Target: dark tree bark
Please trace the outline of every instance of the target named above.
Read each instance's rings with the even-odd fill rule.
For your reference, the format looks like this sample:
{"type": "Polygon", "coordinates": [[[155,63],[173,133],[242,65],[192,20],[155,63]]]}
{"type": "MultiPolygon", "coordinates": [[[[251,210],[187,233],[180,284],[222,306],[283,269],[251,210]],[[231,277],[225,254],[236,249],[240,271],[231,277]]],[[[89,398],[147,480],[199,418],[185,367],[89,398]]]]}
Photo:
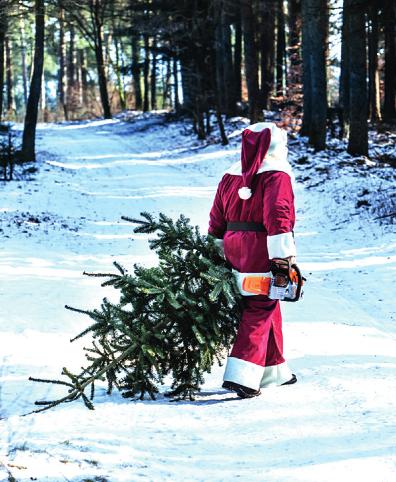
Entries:
{"type": "Polygon", "coordinates": [[[229,115],[234,115],[236,111],[237,98],[236,89],[236,83],[234,75],[235,70],[234,70],[232,50],[232,36],[231,27],[232,17],[229,11],[228,5],[226,2],[226,7],[223,13],[224,45],[225,55],[224,72],[225,78],[228,85],[228,96],[227,100],[226,113],[229,115]]]}
{"type": "Polygon", "coordinates": [[[132,36],[132,72],[133,84],[135,99],[135,110],[141,110],[143,105],[141,87],[141,77],[140,54],[140,50],[139,39],[138,35],[134,34],[132,36]]]}
{"type": "Polygon", "coordinates": [[[369,26],[368,43],[369,73],[369,113],[371,121],[376,122],[381,120],[380,97],[380,88],[378,62],[378,6],[370,4],[368,11],[369,26]]]}
{"type": "Polygon", "coordinates": [[[167,59],[166,63],[166,67],[165,74],[163,70],[162,83],[163,87],[162,92],[163,90],[162,101],[162,109],[165,109],[167,105],[167,100],[170,105],[171,105],[170,85],[170,81],[172,73],[172,61],[171,59],[167,59]]]}
{"type": "Polygon", "coordinates": [[[58,55],[59,59],[58,82],[58,94],[59,104],[63,112],[65,120],[69,120],[66,98],[66,54],[65,31],[65,16],[64,9],[60,6],[59,13],[59,38],[58,55]]]}
{"type": "Polygon", "coordinates": [[[104,118],[108,119],[112,118],[108,93],[107,84],[107,79],[106,74],[104,57],[103,34],[103,22],[101,16],[99,1],[94,4],[94,20],[96,29],[95,44],[95,54],[97,66],[98,73],[98,77],[101,100],[103,109],[104,118]]]}
{"type": "Polygon", "coordinates": [[[227,111],[228,99],[229,96],[228,91],[228,85],[226,85],[225,64],[226,59],[224,33],[224,4],[223,0],[217,0],[215,3],[216,18],[215,16],[215,71],[216,93],[215,93],[217,108],[216,110],[221,113],[227,111]]]}
{"type": "Polygon", "coordinates": [[[28,77],[27,73],[26,54],[26,43],[25,24],[25,20],[22,14],[20,20],[20,40],[21,62],[23,93],[23,97],[25,106],[26,106],[28,97],[28,77]]]}
{"type": "Polygon", "coordinates": [[[177,114],[179,111],[180,107],[179,92],[179,88],[178,71],[177,58],[173,58],[173,71],[174,91],[174,108],[177,114]]]}
{"type": "Polygon", "coordinates": [[[81,72],[80,73],[81,85],[82,101],[84,106],[88,106],[89,101],[88,90],[88,71],[86,61],[86,57],[84,49],[80,49],[79,52],[79,64],[81,72]]]}
{"type": "Polygon", "coordinates": [[[234,83],[235,98],[236,102],[240,102],[242,98],[242,35],[241,10],[240,1],[236,0],[236,4],[235,23],[234,21],[235,29],[234,59],[233,60],[235,85],[234,83]]]}
{"type": "MultiPolygon", "coordinates": [[[[308,54],[307,65],[304,64],[304,81],[308,82],[309,91],[304,87],[304,117],[306,107],[310,110],[308,113],[310,122],[307,128],[310,144],[312,144],[316,150],[323,150],[326,146],[327,91],[326,61],[327,45],[327,27],[328,23],[327,6],[327,0],[303,0],[303,47],[304,63],[308,54]],[[307,107],[305,101],[310,97],[307,107]],[[304,47],[306,51],[304,54],[304,47]]],[[[303,119],[307,123],[309,119],[303,119]]]]}
{"type": "Polygon", "coordinates": [[[276,31],[277,35],[276,50],[276,86],[277,96],[284,96],[284,78],[285,70],[286,48],[285,25],[285,18],[284,11],[283,0],[278,0],[276,7],[276,31]]]}
{"type": "Polygon", "coordinates": [[[150,78],[151,96],[151,109],[156,111],[157,107],[157,52],[157,43],[156,38],[154,35],[152,42],[152,53],[151,74],[150,78]]]}
{"type": "Polygon", "coordinates": [[[13,81],[13,77],[12,54],[12,48],[10,40],[8,36],[6,36],[5,43],[6,65],[6,81],[7,91],[6,108],[8,113],[11,114],[15,112],[14,90],[13,81]]]}
{"type": "Polygon", "coordinates": [[[260,51],[261,55],[260,59],[261,81],[260,91],[261,103],[261,107],[265,109],[270,109],[271,107],[269,101],[271,95],[274,89],[275,57],[275,20],[276,12],[275,7],[276,5],[275,0],[270,0],[267,2],[260,2],[260,29],[259,33],[260,51]]]}
{"type": "Polygon", "coordinates": [[[229,115],[235,114],[236,102],[235,84],[231,37],[231,17],[228,2],[224,0],[218,0],[219,4],[219,14],[218,23],[216,27],[216,69],[218,73],[218,89],[221,89],[222,94],[220,100],[220,111],[229,115]]]}
{"type": "Polygon", "coordinates": [[[5,27],[2,21],[2,19],[0,19],[0,123],[2,120],[3,109],[3,105],[4,79],[4,64],[5,58],[4,54],[5,48],[4,49],[5,39],[5,27]]]}
{"type": "Polygon", "coordinates": [[[289,67],[286,78],[288,91],[291,96],[300,91],[300,86],[302,82],[301,63],[300,47],[301,39],[301,0],[288,0],[288,27],[289,31],[288,40],[288,53],[289,67]]]}
{"type": "Polygon", "coordinates": [[[352,155],[368,155],[368,133],[367,118],[368,110],[366,74],[367,76],[366,59],[366,40],[365,17],[365,5],[359,0],[345,0],[344,4],[344,8],[349,8],[349,21],[348,25],[349,45],[349,86],[350,106],[349,110],[350,114],[350,129],[348,147],[348,152],[352,155]]]}
{"type": "Polygon", "coordinates": [[[122,44],[118,35],[116,35],[116,31],[115,16],[113,15],[112,17],[113,41],[115,53],[115,63],[114,68],[117,80],[117,87],[119,98],[121,110],[124,110],[126,107],[126,100],[124,84],[123,73],[122,75],[123,69],[122,62],[119,54],[123,51],[122,44]]]}
{"type": "Polygon", "coordinates": [[[309,24],[310,19],[309,16],[309,0],[302,0],[302,48],[303,70],[303,115],[302,126],[300,132],[301,136],[310,136],[312,121],[312,99],[311,92],[312,94],[311,70],[312,56],[311,52],[312,46],[311,30],[309,24]]]}
{"type": "Polygon", "coordinates": [[[75,49],[75,29],[72,21],[68,24],[69,36],[68,52],[67,73],[67,84],[70,91],[70,96],[72,93],[72,89],[74,88],[75,78],[75,66],[76,62],[75,49]]]}
{"type": "Polygon", "coordinates": [[[180,58],[181,70],[181,78],[183,97],[183,110],[191,114],[194,108],[194,92],[193,73],[193,69],[192,60],[189,56],[186,48],[186,52],[182,53],[180,58]]]}
{"type": "Polygon", "coordinates": [[[145,54],[144,63],[143,73],[144,87],[144,96],[143,111],[146,112],[149,110],[149,71],[150,63],[149,42],[149,38],[147,34],[144,34],[144,56],[145,54]]]}
{"type": "Polygon", "coordinates": [[[344,3],[342,14],[341,57],[341,67],[339,87],[339,105],[341,112],[341,122],[340,137],[345,138],[349,137],[349,110],[350,106],[349,91],[349,67],[350,69],[349,60],[349,10],[344,3]]]}
{"type": "Polygon", "coordinates": [[[31,79],[30,88],[24,125],[22,148],[22,156],[23,160],[35,161],[35,139],[38,114],[39,100],[40,100],[44,58],[45,14],[44,0],[35,0],[35,23],[36,27],[35,38],[35,48],[33,66],[33,74],[31,79]]]}
{"type": "Polygon", "coordinates": [[[384,90],[384,104],[383,111],[385,120],[396,119],[396,108],[395,103],[396,95],[396,6],[394,0],[384,0],[384,6],[383,10],[385,31],[385,67],[384,90]]]}
{"type": "Polygon", "coordinates": [[[252,124],[258,121],[260,117],[260,110],[258,78],[258,68],[257,49],[255,41],[255,19],[252,4],[252,0],[242,0],[242,6],[241,10],[242,14],[243,36],[244,42],[245,66],[245,70],[248,93],[249,111],[249,117],[252,124]]]}

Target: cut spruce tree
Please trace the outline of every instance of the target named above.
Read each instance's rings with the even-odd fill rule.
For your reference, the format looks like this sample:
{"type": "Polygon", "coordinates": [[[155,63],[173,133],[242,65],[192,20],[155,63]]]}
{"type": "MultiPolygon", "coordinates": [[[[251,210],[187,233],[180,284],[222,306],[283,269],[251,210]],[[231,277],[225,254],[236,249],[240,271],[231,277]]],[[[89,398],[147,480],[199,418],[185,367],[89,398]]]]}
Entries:
{"type": "Polygon", "coordinates": [[[171,376],[173,380],[170,391],[165,394],[176,400],[188,398],[192,400],[204,381],[204,376],[216,361],[220,364],[234,338],[240,315],[241,301],[231,269],[221,255],[214,238],[200,234],[198,227],[193,227],[183,215],[175,222],[163,214],[156,218],[148,213],[141,213],[142,219],[122,218],[137,225],[134,233],[157,234],[148,242],[159,258],[157,266],[147,268],[136,264],[131,274],[116,262],[117,274],[83,274],[106,278],[101,286],[111,286],[119,291],[119,302],[115,304],[104,298],[100,308],[88,311],[66,306],[69,310],[87,314],[93,322],[71,341],[91,334],[91,345],[85,348],[87,364],[79,373],[73,373],[65,367],[62,371],[63,380],[52,380],[29,377],[33,381],[64,385],[67,390],[64,396],[55,400],[35,401],[41,407],[37,412],[49,409],[62,403],[82,399],[86,406],[92,410],[96,384],[104,382],[109,395],[115,386],[127,398],[143,398],[147,396],[154,400],[165,377],[171,376]]]}

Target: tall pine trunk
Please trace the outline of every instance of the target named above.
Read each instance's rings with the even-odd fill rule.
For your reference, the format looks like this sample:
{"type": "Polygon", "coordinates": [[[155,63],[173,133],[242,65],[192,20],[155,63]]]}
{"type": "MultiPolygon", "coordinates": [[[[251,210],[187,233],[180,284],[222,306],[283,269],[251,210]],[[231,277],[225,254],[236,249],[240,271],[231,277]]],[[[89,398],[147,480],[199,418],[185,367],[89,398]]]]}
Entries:
{"type": "Polygon", "coordinates": [[[123,50],[122,41],[121,43],[119,37],[116,33],[116,28],[114,16],[113,15],[112,20],[113,33],[115,56],[115,71],[117,82],[117,87],[119,98],[121,110],[124,110],[126,106],[126,98],[124,84],[122,62],[122,54],[123,50]]]}
{"type": "Polygon", "coordinates": [[[253,9],[252,0],[242,0],[242,19],[244,44],[245,64],[245,70],[248,93],[249,113],[249,117],[252,124],[258,121],[260,117],[259,95],[258,74],[258,68],[257,49],[255,41],[255,19],[253,9]]]}
{"type": "Polygon", "coordinates": [[[303,115],[302,126],[300,132],[301,136],[310,136],[310,134],[312,123],[312,113],[313,105],[312,107],[311,82],[311,73],[312,53],[311,55],[312,45],[311,30],[309,24],[309,0],[302,0],[302,48],[303,70],[303,115]]]}
{"type": "Polygon", "coordinates": [[[4,53],[5,47],[4,49],[5,39],[5,33],[4,29],[5,29],[1,18],[0,21],[0,122],[2,121],[3,107],[3,102],[4,80],[4,53]]]}
{"type": "Polygon", "coordinates": [[[304,118],[305,116],[305,108],[309,107],[308,118],[303,119],[306,124],[302,126],[308,130],[304,134],[309,136],[309,142],[313,145],[316,150],[323,150],[326,146],[327,91],[326,61],[327,45],[327,24],[328,20],[326,0],[303,0],[303,34],[303,38],[304,80],[308,85],[304,89],[304,118]]]}
{"type": "Polygon", "coordinates": [[[99,12],[97,7],[95,13],[95,24],[96,28],[95,45],[95,54],[97,66],[99,86],[101,101],[103,110],[103,114],[105,119],[111,119],[112,117],[110,106],[107,84],[107,80],[104,56],[103,33],[103,26],[101,22],[99,12]]]}
{"type": "Polygon", "coordinates": [[[339,105],[341,112],[341,116],[340,137],[345,138],[349,137],[349,110],[350,106],[349,93],[349,67],[350,69],[349,60],[349,9],[344,1],[342,16],[341,53],[341,68],[339,86],[339,105]]]}
{"type": "Polygon", "coordinates": [[[151,74],[150,78],[151,88],[151,109],[156,111],[157,107],[157,52],[157,43],[156,38],[154,35],[152,42],[152,53],[151,74]]]}
{"type": "Polygon", "coordinates": [[[277,96],[284,96],[284,82],[285,64],[286,48],[285,25],[285,18],[284,11],[283,0],[278,0],[276,7],[276,23],[277,27],[276,29],[277,33],[276,52],[276,86],[277,96]]]}
{"type": "Polygon", "coordinates": [[[370,5],[368,13],[369,21],[368,49],[369,65],[369,112],[371,121],[376,122],[381,119],[380,102],[380,85],[378,63],[378,9],[376,5],[370,5]]]}
{"type": "Polygon", "coordinates": [[[135,98],[135,110],[141,110],[143,105],[141,87],[141,77],[140,54],[140,48],[139,39],[138,35],[134,33],[132,36],[132,74],[133,86],[135,98]]]}
{"type": "Polygon", "coordinates": [[[13,74],[12,55],[13,57],[12,49],[12,45],[9,37],[7,35],[5,41],[6,65],[6,81],[7,91],[6,108],[9,116],[16,112],[15,111],[14,91],[13,80],[13,74]]]}
{"type": "Polygon", "coordinates": [[[80,49],[79,52],[79,64],[81,71],[80,75],[81,81],[82,102],[85,107],[88,107],[89,102],[88,89],[88,71],[85,52],[84,49],[80,49]]]}
{"type": "Polygon", "coordinates": [[[149,110],[149,69],[150,65],[149,42],[149,38],[147,34],[144,34],[144,56],[145,54],[143,72],[144,90],[144,94],[143,111],[146,112],[149,110]]]}
{"type": "Polygon", "coordinates": [[[223,64],[223,68],[225,91],[225,111],[227,115],[233,115],[235,112],[237,100],[236,99],[234,69],[232,51],[231,24],[232,19],[229,10],[228,2],[223,0],[223,4],[221,12],[221,24],[223,48],[224,55],[223,64]]]}
{"type": "Polygon", "coordinates": [[[395,119],[396,115],[395,99],[396,89],[396,6],[394,0],[384,0],[384,7],[383,11],[385,31],[385,67],[384,90],[384,119],[388,120],[395,119]]]}
{"type": "Polygon", "coordinates": [[[276,5],[275,0],[271,0],[267,3],[261,1],[260,8],[260,28],[259,32],[260,52],[260,63],[261,81],[260,90],[261,104],[262,108],[267,109],[271,108],[269,101],[274,89],[275,53],[275,20],[276,12],[275,7],[276,5]]]}
{"type": "Polygon", "coordinates": [[[69,120],[68,111],[66,97],[66,52],[65,29],[65,13],[63,8],[60,7],[58,16],[59,24],[59,37],[58,56],[59,60],[58,81],[58,96],[60,108],[62,109],[65,120],[69,120]]]}
{"type": "Polygon", "coordinates": [[[26,107],[28,96],[28,77],[27,73],[26,50],[26,43],[25,24],[25,20],[22,14],[19,21],[20,31],[20,40],[21,62],[22,85],[23,87],[23,98],[25,107],[26,107]]]}
{"type": "Polygon", "coordinates": [[[176,113],[178,113],[180,109],[179,90],[178,69],[177,59],[176,56],[173,60],[173,66],[174,96],[174,108],[176,113]]]}
{"type": "Polygon", "coordinates": [[[235,98],[236,102],[240,102],[242,98],[242,35],[241,10],[240,1],[236,0],[235,5],[236,10],[234,18],[235,33],[234,54],[233,62],[234,68],[234,86],[235,98]]]}
{"type": "Polygon", "coordinates": [[[359,0],[345,0],[345,7],[349,8],[348,37],[349,35],[349,71],[350,125],[348,148],[348,152],[352,155],[368,155],[368,131],[367,118],[368,110],[366,74],[367,76],[366,61],[366,40],[365,17],[365,5],[359,0]]]}
{"type": "Polygon", "coordinates": [[[25,118],[23,135],[22,150],[22,160],[35,161],[35,138],[39,104],[43,71],[44,55],[45,17],[45,13],[44,0],[35,0],[35,24],[36,28],[35,35],[35,46],[33,66],[33,74],[31,79],[30,88],[25,118]]]}
{"type": "Polygon", "coordinates": [[[301,36],[301,0],[288,0],[288,28],[289,32],[288,39],[288,61],[287,78],[286,76],[288,95],[293,98],[296,94],[300,94],[302,81],[300,48],[301,36]]]}

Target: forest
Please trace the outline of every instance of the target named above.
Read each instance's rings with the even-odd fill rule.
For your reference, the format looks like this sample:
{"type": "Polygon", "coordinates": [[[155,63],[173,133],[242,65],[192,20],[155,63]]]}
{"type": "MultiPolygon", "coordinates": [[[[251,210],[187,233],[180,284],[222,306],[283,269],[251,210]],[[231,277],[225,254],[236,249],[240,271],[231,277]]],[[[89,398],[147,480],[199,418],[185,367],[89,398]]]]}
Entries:
{"type": "Polygon", "coordinates": [[[306,136],[317,151],[326,148],[326,134],[348,140],[348,153],[368,156],[368,129],[395,120],[396,58],[395,36],[396,4],[391,0],[149,0],[0,0],[0,118],[2,122],[24,122],[23,142],[19,155],[23,160],[35,160],[35,130],[37,121],[54,122],[103,117],[108,119],[123,110],[152,111],[163,108],[176,116],[185,116],[191,119],[198,139],[205,139],[215,127],[223,144],[228,143],[223,120],[238,115],[245,115],[252,123],[264,118],[266,111],[276,111],[291,128],[306,136]]]}
{"type": "Polygon", "coordinates": [[[0,482],[260,481],[267,482],[389,482],[395,479],[396,312],[395,308],[396,224],[396,0],[0,0],[0,482]],[[231,357],[237,364],[234,375],[226,375],[231,357]]]}

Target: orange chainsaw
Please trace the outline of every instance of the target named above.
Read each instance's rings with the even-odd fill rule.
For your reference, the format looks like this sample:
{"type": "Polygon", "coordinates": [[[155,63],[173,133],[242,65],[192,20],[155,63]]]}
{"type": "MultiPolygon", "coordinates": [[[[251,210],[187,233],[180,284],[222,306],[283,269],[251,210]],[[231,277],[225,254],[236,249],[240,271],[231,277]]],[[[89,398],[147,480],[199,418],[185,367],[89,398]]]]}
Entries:
{"type": "Polygon", "coordinates": [[[275,261],[271,261],[271,276],[266,276],[255,274],[249,275],[245,275],[242,282],[242,290],[253,295],[265,295],[274,300],[279,300],[293,302],[298,301],[303,295],[303,286],[305,279],[302,275],[300,270],[296,264],[290,264],[288,259],[278,259],[275,261]]]}

